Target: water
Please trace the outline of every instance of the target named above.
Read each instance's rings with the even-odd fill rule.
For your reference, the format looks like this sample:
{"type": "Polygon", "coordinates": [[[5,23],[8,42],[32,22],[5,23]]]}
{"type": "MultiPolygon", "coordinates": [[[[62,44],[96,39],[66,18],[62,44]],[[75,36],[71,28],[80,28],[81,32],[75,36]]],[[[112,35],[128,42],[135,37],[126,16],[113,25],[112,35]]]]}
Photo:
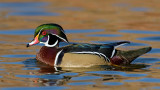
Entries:
{"type": "Polygon", "coordinates": [[[12,16],[58,16],[61,14],[57,13],[45,12],[47,11],[43,8],[41,7],[44,7],[50,4],[43,2],[45,3],[41,2],[36,3],[38,2],[6,2],[8,3],[4,2],[6,3],[0,3],[1,12],[2,11],[6,11],[8,10],[12,12],[10,12],[6,15],[7,17],[12,16]]]}
{"type": "MultiPolygon", "coordinates": [[[[65,0],[60,3],[58,0],[50,0],[43,2],[29,2],[25,0],[21,1],[22,0],[13,1],[5,0],[5,2],[0,1],[0,18],[1,22],[0,29],[0,73],[0,89],[5,90],[20,90],[22,89],[26,90],[30,89],[39,90],[55,90],[72,89],[85,90],[98,89],[96,90],[104,89],[115,90],[119,89],[125,90],[123,89],[130,90],[130,89],[141,90],[160,89],[160,71],[159,73],[160,65],[160,45],[159,14],[159,5],[160,1],[155,1],[151,2],[144,0],[139,1],[139,0],[132,1],[128,0],[110,1],[105,1],[99,2],[99,0],[96,0],[93,2],[86,0],[67,2],[65,0]],[[35,59],[36,55],[40,48],[41,48],[42,44],[26,48],[26,44],[33,39],[34,29],[39,25],[43,23],[51,23],[49,22],[57,23],[63,26],[68,38],[71,43],[97,43],[104,44],[113,42],[118,41],[122,41],[126,40],[132,42],[117,48],[125,50],[139,48],[148,46],[152,46],[152,50],[148,53],[140,57],[133,61],[131,65],[121,67],[115,66],[97,66],[89,68],[55,68],[39,62],[35,59]]],[[[60,47],[67,45],[66,43],[61,43],[60,47]]]]}
{"type": "Polygon", "coordinates": [[[138,38],[138,40],[150,41],[154,42],[157,41],[155,42],[160,42],[160,36],[152,36],[154,37],[150,37],[138,38]]]}
{"type": "MultiPolygon", "coordinates": [[[[1,29],[0,34],[9,35],[33,35],[34,33],[34,29],[21,29],[17,30],[2,30],[1,29]]],[[[71,30],[66,30],[64,31],[68,34],[81,33],[85,33],[98,32],[105,31],[102,29],[69,29],[71,30]]],[[[118,36],[120,36],[119,34],[118,36]]]]}

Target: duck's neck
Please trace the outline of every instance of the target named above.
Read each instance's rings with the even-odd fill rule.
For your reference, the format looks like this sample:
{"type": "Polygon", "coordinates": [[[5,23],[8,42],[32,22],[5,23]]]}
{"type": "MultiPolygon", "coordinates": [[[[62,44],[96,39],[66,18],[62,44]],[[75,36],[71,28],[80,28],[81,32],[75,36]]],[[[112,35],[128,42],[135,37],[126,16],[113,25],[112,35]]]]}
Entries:
{"type": "Polygon", "coordinates": [[[36,59],[40,61],[50,65],[53,66],[54,66],[57,53],[59,52],[58,47],[49,47],[43,46],[37,54],[36,57],[36,59]]]}

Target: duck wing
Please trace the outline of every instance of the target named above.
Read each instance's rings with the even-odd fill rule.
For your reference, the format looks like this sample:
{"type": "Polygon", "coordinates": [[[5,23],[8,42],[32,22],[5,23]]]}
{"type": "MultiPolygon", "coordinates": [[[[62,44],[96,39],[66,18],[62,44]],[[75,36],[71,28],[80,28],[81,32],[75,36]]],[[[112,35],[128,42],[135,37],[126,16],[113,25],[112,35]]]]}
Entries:
{"type": "Polygon", "coordinates": [[[110,58],[113,57],[114,53],[115,55],[116,50],[115,50],[117,47],[127,43],[131,43],[127,41],[120,41],[122,42],[118,42],[106,44],[90,44],[86,43],[76,44],[72,44],[68,46],[62,47],[63,48],[63,52],[66,53],[70,53],[85,54],[93,54],[97,55],[101,57],[104,57],[106,61],[107,60],[109,62],[110,62],[110,58]]]}

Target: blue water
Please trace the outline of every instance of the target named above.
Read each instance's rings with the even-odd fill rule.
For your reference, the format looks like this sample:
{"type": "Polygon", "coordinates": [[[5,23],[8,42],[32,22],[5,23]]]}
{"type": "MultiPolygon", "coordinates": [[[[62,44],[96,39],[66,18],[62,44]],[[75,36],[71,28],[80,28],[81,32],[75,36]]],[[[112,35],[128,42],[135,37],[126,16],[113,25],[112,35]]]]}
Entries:
{"type": "Polygon", "coordinates": [[[153,83],[160,83],[160,79],[154,78],[141,78],[143,79],[133,80],[123,80],[126,82],[141,82],[150,83],[148,82],[153,83]]]}
{"type": "Polygon", "coordinates": [[[44,6],[48,5],[48,3],[42,2],[1,2],[0,5],[1,8],[12,8],[10,9],[18,8],[31,7],[29,8],[34,7],[44,6]]]}
{"type": "Polygon", "coordinates": [[[125,33],[138,34],[160,34],[160,31],[156,31],[148,30],[147,31],[143,30],[129,30],[125,29],[123,30],[119,30],[120,32],[125,33]]]}
{"type": "Polygon", "coordinates": [[[123,85],[123,83],[117,82],[107,82],[102,84],[106,85],[111,86],[123,85]]]}
{"type": "Polygon", "coordinates": [[[160,59],[158,58],[138,58],[132,63],[147,63],[145,64],[149,63],[147,64],[151,63],[155,63],[160,61],[160,59]]]}
{"type": "Polygon", "coordinates": [[[35,55],[2,55],[1,57],[14,58],[26,58],[31,57],[35,57],[35,55]]]}
{"type": "Polygon", "coordinates": [[[72,83],[68,83],[68,85],[76,86],[77,84],[77,86],[82,85],[80,86],[85,85],[94,85],[96,83],[90,82],[76,82],[72,83]]]}
{"type": "Polygon", "coordinates": [[[152,36],[154,37],[149,37],[137,38],[137,40],[147,41],[156,42],[160,42],[160,36],[152,36]]]}
{"type": "Polygon", "coordinates": [[[160,48],[154,48],[148,53],[160,53],[160,48]]]}
{"type": "Polygon", "coordinates": [[[77,81],[82,80],[90,80],[99,79],[103,77],[95,76],[81,76],[79,77],[74,77],[70,80],[76,81],[79,80],[77,81]]]}
{"type": "Polygon", "coordinates": [[[42,79],[40,78],[45,79],[55,79],[53,80],[58,79],[62,79],[64,77],[60,75],[56,75],[52,74],[50,75],[15,75],[16,77],[25,78],[38,78],[42,79]]]}
{"type": "Polygon", "coordinates": [[[26,12],[27,11],[23,12],[12,12],[7,15],[14,16],[60,16],[62,14],[57,13],[53,13],[41,11],[30,11],[26,12]]]}
{"type": "Polygon", "coordinates": [[[93,34],[89,35],[86,36],[90,37],[121,37],[123,35],[113,34],[93,34]]]}
{"type": "Polygon", "coordinates": [[[40,68],[38,68],[34,67],[36,68],[32,67],[30,68],[22,68],[22,70],[40,70],[40,68]]]}
{"type": "Polygon", "coordinates": [[[48,6],[46,5],[49,5],[49,3],[41,2],[7,2],[9,3],[5,2],[7,3],[0,3],[1,12],[2,11],[10,10],[12,11],[8,13],[7,16],[7,17],[10,16],[59,16],[62,14],[58,13],[48,12],[42,7],[48,6]]]}
{"type": "Polygon", "coordinates": [[[23,90],[21,89],[26,90],[52,90],[50,89],[55,90],[70,89],[68,87],[58,86],[47,86],[45,87],[16,87],[4,88],[0,89],[3,90],[23,90]]]}
{"type": "Polygon", "coordinates": [[[142,77],[148,75],[146,74],[128,74],[124,72],[116,71],[92,71],[88,72],[85,73],[90,73],[94,74],[92,73],[97,74],[110,75],[120,75],[126,77],[142,77]]]}
{"type": "MultiPolygon", "coordinates": [[[[19,30],[0,30],[0,34],[9,35],[33,35],[34,33],[34,29],[21,29],[19,30]]],[[[104,29],[73,29],[71,30],[66,30],[64,31],[68,34],[79,33],[85,33],[98,32],[104,31],[104,29]]]]}
{"type": "Polygon", "coordinates": [[[152,10],[150,8],[142,7],[136,7],[128,9],[131,11],[138,12],[148,12],[152,10]]]}

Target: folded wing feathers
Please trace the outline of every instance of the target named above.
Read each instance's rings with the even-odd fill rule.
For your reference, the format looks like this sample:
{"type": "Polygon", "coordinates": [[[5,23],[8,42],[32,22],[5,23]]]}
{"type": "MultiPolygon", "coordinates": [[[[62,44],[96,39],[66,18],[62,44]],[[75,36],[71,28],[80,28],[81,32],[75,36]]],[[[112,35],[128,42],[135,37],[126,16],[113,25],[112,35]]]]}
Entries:
{"type": "Polygon", "coordinates": [[[108,58],[112,58],[115,54],[115,50],[116,48],[125,44],[130,43],[129,41],[123,41],[119,42],[107,44],[105,45],[109,45],[113,46],[112,49],[113,47],[111,55],[109,56],[111,57],[107,57],[103,52],[89,51],[83,51],[75,52],[71,52],[71,53],[84,54],[94,54],[99,56],[100,57],[104,57],[105,60],[109,62],[110,62],[110,59],[108,58]]]}

